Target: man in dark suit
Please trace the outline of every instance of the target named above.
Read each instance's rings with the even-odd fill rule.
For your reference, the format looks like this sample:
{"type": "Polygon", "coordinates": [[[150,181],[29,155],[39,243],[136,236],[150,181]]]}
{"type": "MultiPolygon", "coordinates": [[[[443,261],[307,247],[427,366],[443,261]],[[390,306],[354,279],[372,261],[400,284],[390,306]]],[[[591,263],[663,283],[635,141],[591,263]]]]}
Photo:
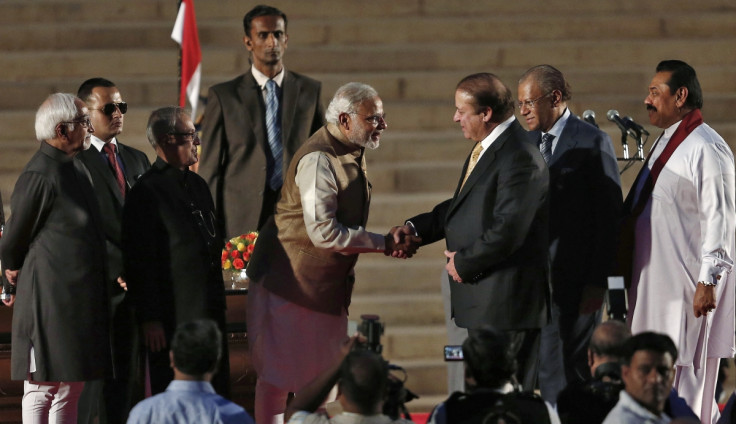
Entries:
{"type": "Polygon", "coordinates": [[[560,71],[548,64],[532,67],[521,76],[518,88],[518,104],[530,130],[530,138],[539,146],[550,170],[550,230],[549,249],[552,268],[552,321],[542,331],[539,380],[542,397],[554,405],[558,394],[569,382],[589,380],[590,376],[587,360],[587,347],[595,327],[600,321],[600,310],[614,253],[617,224],[621,213],[622,199],[618,168],[610,137],[605,133],[571,114],[565,103],[571,98],[570,87],[560,71]]]}
{"type": "MultiPolygon", "coordinates": [[[[223,239],[216,222],[214,204],[206,182],[198,175],[190,171],[189,167],[197,162],[197,148],[200,143],[191,118],[180,107],[164,107],[153,112],[149,118],[147,135],[158,156],[151,169],[143,175],[129,193],[123,210],[122,237],[124,273],[140,325],[148,359],[152,394],[163,392],[174,377],[168,354],[170,342],[177,325],[190,320],[207,318],[215,321],[224,335],[225,328],[225,300],[221,261],[223,239]]],[[[229,362],[226,338],[223,338],[223,354],[212,384],[219,394],[228,397],[229,362]]]]}
{"type": "Polygon", "coordinates": [[[90,145],[89,137],[94,132],[86,105],[72,94],[56,93],[48,97],[36,114],[36,136],[41,145],[19,176],[11,198],[11,216],[0,242],[0,255],[7,279],[18,289],[13,315],[11,369],[12,380],[24,380],[23,422],[76,422],[78,398],[86,381],[104,378],[110,371],[110,354],[107,286],[105,282],[106,261],[104,236],[99,208],[86,170],[74,157],[90,145]]]}
{"type": "Polygon", "coordinates": [[[460,123],[465,138],[475,142],[475,146],[464,166],[462,176],[453,198],[439,204],[430,212],[413,217],[398,233],[410,233],[411,223],[425,244],[446,239],[448,261],[446,268],[450,277],[452,314],[457,325],[472,331],[488,324],[509,334],[519,366],[517,377],[525,390],[532,390],[535,386],[540,328],[548,322],[549,277],[547,244],[548,222],[547,200],[548,184],[548,170],[537,148],[528,142],[527,135],[513,115],[514,107],[510,90],[493,74],[481,73],[465,77],[456,88],[454,121],[460,123]]]}
{"type": "Polygon", "coordinates": [[[215,200],[218,220],[223,226],[223,236],[228,237],[261,228],[274,209],[282,183],[282,176],[299,146],[324,124],[324,115],[321,103],[321,83],[283,68],[283,57],[288,41],[286,15],[276,8],[258,5],[243,17],[245,34],[243,39],[246,49],[251,53],[252,69],[234,80],[215,85],[210,89],[203,121],[202,156],[198,171],[207,182],[215,200]]]}
{"type": "Polygon", "coordinates": [[[95,132],[91,139],[91,148],[80,153],[78,157],[89,171],[103,218],[103,226],[105,234],[107,251],[107,278],[111,300],[111,311],[115,377],[102,382],[98,381],[87,383],[80,399],[80,422],[94,422],[96,416],[101,423],[125,422],[127,414],[134,402],[130,384],[131,363],[137,330],[133,317],[132,306],[121,284],[124,284],[121,244],[121,229],[122,213],[125,196],[140,176],[150,168],[150,162],[143,152],[120,143],[117,136],[122,132],[127,105],[113,82],[103,78],[93,78],[82,83],[76,95],[86,103],[95,132]],[[99,401],[104,399],[104,410],[100,406],[99,401]]]}

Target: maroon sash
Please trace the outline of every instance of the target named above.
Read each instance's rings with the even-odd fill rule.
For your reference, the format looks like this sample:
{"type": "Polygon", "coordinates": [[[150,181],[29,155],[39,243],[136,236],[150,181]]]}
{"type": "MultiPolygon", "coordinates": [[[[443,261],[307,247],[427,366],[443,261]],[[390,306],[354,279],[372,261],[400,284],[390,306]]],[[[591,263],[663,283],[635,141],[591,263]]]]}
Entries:
{"type": "Polygon", "coordinates": [[[632,187],[624,204],[624,215],[620,229],[617,256],[616,274],[624,277],[626,288],[630,287],[632,274],[634,243],[634,231],[636,219],[642,213],[648,202],[661,171],[674,152],[693,130],[703,123],[702,115],[699,109],[694,109],[683,117],[682,121],[672,136],[664,150],[654,163],[647,176],[635,205],[633,202],[636,195],[635,191],[639,184],[640,179],[645,175],[647,164],[654,148],[650,152],[632,187]]]}

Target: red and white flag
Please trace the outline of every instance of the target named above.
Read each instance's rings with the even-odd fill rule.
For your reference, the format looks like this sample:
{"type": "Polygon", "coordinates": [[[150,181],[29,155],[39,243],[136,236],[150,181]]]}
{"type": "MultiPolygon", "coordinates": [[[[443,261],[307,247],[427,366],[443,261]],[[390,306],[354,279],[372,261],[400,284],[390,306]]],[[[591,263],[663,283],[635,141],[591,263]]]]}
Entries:
{"type": "Polygon", "coordinates": [[[180,44],[181,48],[181,81],[179,101],[179,106],[184,107],[188,98],[192,112],[191,114],[192,120],[196,120],[196,111],[199,98],[201,74],[201,52],[195,16],[194,0],[182,0],[171,36],[173,40],[180,44]]]}

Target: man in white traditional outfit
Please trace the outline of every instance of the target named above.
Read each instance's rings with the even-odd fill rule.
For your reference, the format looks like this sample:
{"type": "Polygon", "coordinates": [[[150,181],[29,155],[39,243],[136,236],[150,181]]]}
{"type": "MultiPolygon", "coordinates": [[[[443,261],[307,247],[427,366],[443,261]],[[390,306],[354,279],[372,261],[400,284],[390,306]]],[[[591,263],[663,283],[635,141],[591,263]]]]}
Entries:
{"type": "Polygon", "coordinates": [[[633,250],[628,320],[633,334],[648,330],[666,333],[676,342],[679,352],[675,365],[676,371],[674,386],[704,423],[716,422],[718,415],[714,394],[720,358],[734,356],[734,276],[732,272],[736,213],[734,205],[734,158],[729,146],[713,129],[703,122],[700,110],[703,103],[701,89],[694,69],[682,61],[668,60],[658,64],[645,101],[651,123],[665,130],[655,144],[626,201],[626,210],[630,215],[622,236],[626,241],[626,230],[632,231],[633,250]]]}
{"type": "Polygon", "coordinates": [[[297,150],[286,172],[275,214],[262,228],[246,272],[253,281],[249,289],[247,315],[249,347],[257,377],[255,400],[255,421],[260,424],[282,423],[288,394],[300,390],[334,363],[340,352],[341,343],[347,334],[347,312],[355,279],[353,269],[360,253],[376,252],[404,256],[413,254],[420,239],[408,235],[397,244],[392,234],[383,235],[366,231],[371,192],[366,169],[365,150],[377,148],[383,131],[387,127],[381,99],[372,87],[359,83],[348,83],[337,90],[326,112],[327,125],[320,129],[297,150]]]}

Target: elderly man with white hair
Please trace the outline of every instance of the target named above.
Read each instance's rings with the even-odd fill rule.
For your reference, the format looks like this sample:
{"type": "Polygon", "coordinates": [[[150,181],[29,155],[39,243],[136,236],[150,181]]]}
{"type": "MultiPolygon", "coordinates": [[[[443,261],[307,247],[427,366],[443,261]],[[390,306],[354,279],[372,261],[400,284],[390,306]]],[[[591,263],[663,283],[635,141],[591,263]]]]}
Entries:
{"type": "Polygon", "coordinates": [[[23,422],[77,423],[77,402],[85,381],[103,378],[110,370],[111,361],[108,328],[108,302],[105,272],[105,241],[99,209],[88,174],[73,157],[90,146],[90,136],[94,132],[86,105],[72,94],[58,93],[48,97],[37,111],[35,126],[40,147],[20,174],[11,198],[11,215],[0,243],[0,255],[8,282],[17,286],[17,296],[14,308],[12,332],[11,379],[24,381],[23,422]]]}
{"type": "Polygon", "coordinates": [[[377,148],[386,123],[381,99],[372,87],[359,83],[348,83],[337,90],[326,112],[327,125],[318,130],[295,154],[286,173],[275,215],[263,227],[247,270],[252,281],[248,298],[247,318],[252,359],[258,375],[256,388],[255,419],[259,424],[282,423],[288,393],[298,391],[334,363],[339,354],[340,345],[347,333],[347,311],[355,278],[353,269],[360,253],[379,252],[391,255],[395,250],[410,254],[415,250],[416,238],[408,237],[396,244],[392,235],[384,235],[365,231],[371,192],[366,173],[365,148],[377,148]]]}

